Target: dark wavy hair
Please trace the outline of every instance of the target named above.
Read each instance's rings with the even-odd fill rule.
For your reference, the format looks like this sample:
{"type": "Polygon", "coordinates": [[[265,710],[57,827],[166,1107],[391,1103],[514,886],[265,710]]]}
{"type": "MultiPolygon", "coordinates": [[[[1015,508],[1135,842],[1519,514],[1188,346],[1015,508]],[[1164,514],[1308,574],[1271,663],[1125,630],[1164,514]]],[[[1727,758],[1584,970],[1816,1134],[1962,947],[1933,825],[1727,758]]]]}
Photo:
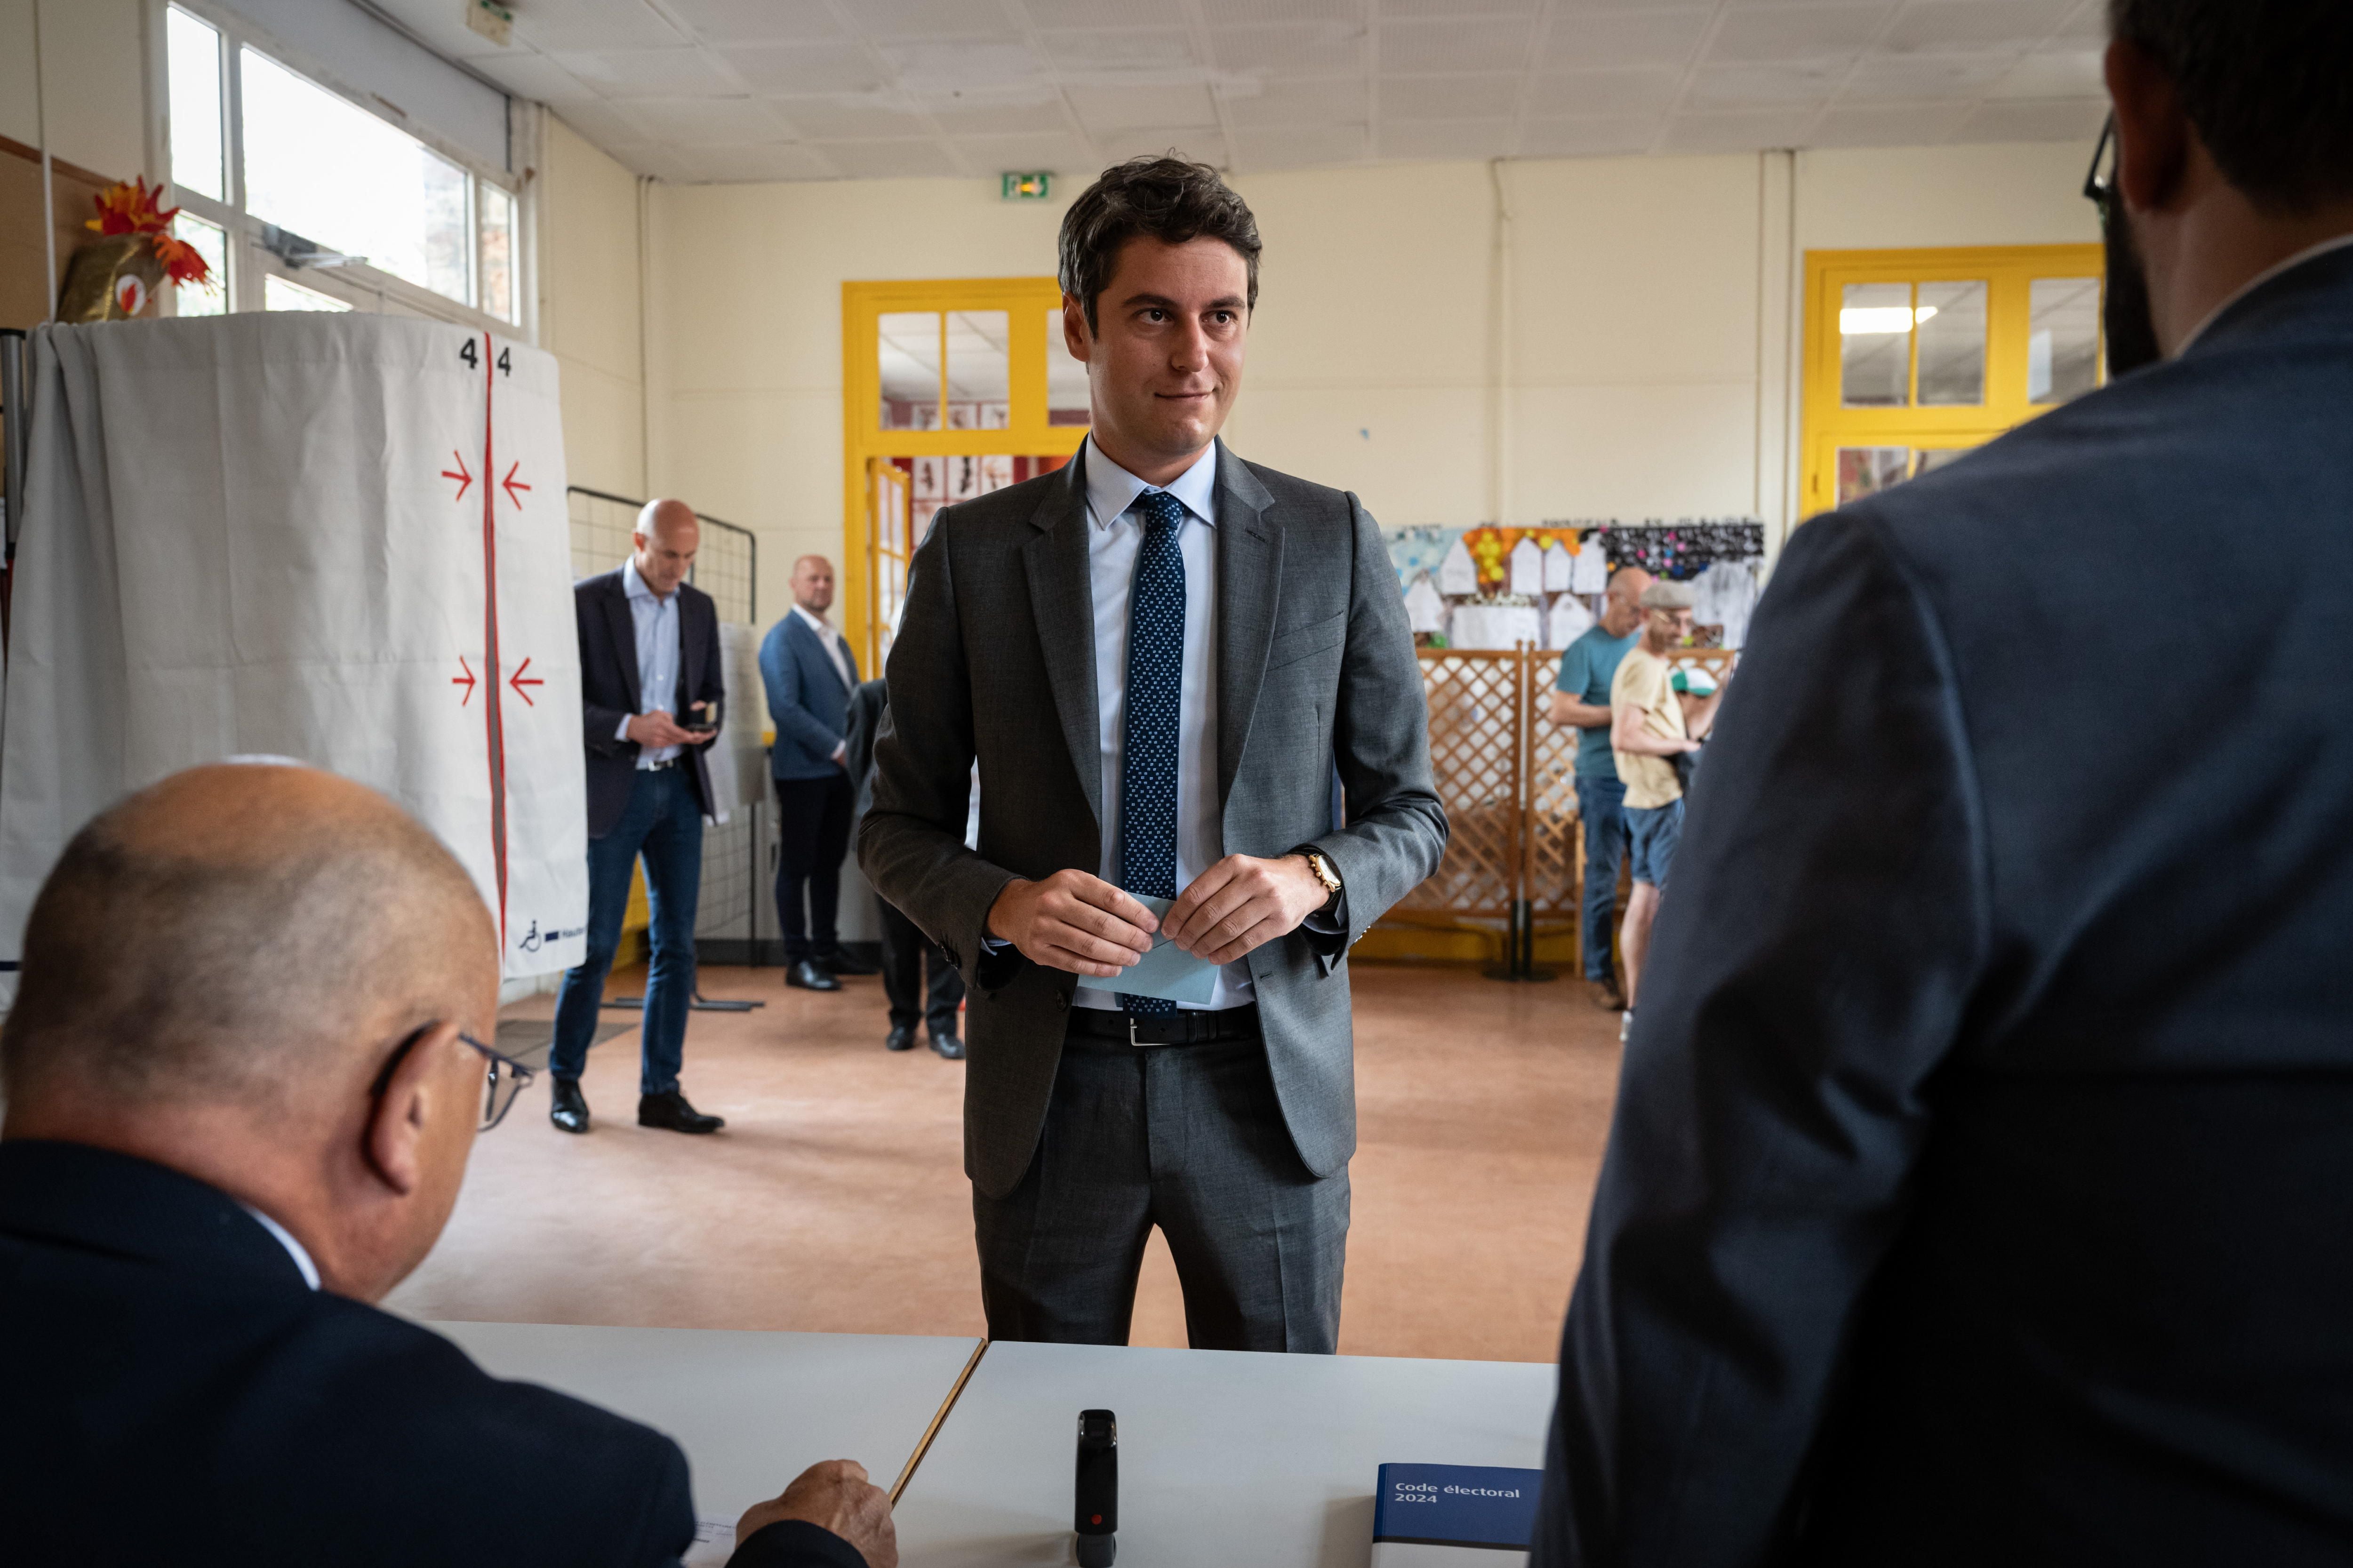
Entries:
{"type": "Polygon", "coordinates": [[[2346,0],[2108,0],[2112,33],[2145,51],[2174,85],[2185,111],[2226,178],[2260,207],[2275,212],[2301,212],[2353,195],[2353,4],[2346,0]]]}
{"type": "Polygon", "coordinates": [[[1248,269],[1248,304],[1254,309],[1258,289],[1258,266],[1261,245],[1253,214],[1213,167],[1171,155],[1135,157],[1106,170],[1071,204],[1060,228],[1060,288],[1082,302],[1090,331],[1098,331],[1097,300],[1110,282],[1121,249],[1133,238],[1149,237],[1175,246],[1203,236],[1223,241],[1242,257],[1248,269]]]}

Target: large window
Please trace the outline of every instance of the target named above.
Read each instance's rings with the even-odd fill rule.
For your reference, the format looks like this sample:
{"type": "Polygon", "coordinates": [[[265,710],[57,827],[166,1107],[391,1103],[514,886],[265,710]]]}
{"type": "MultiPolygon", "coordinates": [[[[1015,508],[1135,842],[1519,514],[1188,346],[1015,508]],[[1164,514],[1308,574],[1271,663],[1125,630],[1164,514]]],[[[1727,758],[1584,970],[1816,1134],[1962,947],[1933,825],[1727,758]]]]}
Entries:
{"type": "Polygon", "coordinates": [[[2062,246],[1919,251],[1812,252],[1808,255],[1803,515],[1831,510],[1930,470],[2042,412],[2094,389],[2103,380],[2100,318],[2103,265],[2100,247],[2062,246]]]}
{"type": "Polygon", "coordinates": [[[362,309],[512,327],[522,317],[516,263],[517,203],[509,179],[412,134],[289,64],[230,17],[173,5],[165,12],[168,148],[179,232],[223,273],[221,292],[179,291],[178,309],[184,315],[233,310],[362,309]]]}

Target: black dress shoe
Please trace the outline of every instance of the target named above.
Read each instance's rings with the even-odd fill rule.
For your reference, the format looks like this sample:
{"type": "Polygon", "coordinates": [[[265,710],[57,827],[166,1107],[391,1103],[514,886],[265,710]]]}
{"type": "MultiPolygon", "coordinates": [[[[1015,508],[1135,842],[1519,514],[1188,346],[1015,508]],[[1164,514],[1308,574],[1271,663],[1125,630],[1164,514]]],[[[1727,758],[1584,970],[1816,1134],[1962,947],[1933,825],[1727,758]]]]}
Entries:
{"type": "Polygon", "coordinates": [[[910,1026],[892,1026],[886,1039],[886,1049],[894,1052],[902,1052],[913,1049],[917,1045],[915,1029],[910,1026]]]}
{"type": "Polygon", "coordinates": [[[956,1034],[950,1032],[945,1034],[933,1033],[930,1041],[932,1049],[943,1058],[952,1060],[965,1059],[965,1053],[963,1044],[956,1034]]]}
{"type": "Polygon", "coordinates": [[[805,959],[787,965],[785,981],[787,985],[824,992],[841,990],[840,983],[828,972],[814,961],[805,959]]]}
{"type": "Polygon", "coordinates": [[[638,1125],[692,1134],[712,1133],[725,1125],[723,1118],[697,1112],[680,1091],[672,1090],[662,1094],[641,1095],[638,1115],[638,1125]]]}
{"type": "Polygon", "coordinates": [[[846,952],[839,951],[818,961],[819,965],[837,976],[864,977],[879,974],[879,968],[866,963],[850,956],[846,952]]]}
{"type": "Polygon", "coordinates": [[[589,1130],[590,1117],[589,1109],[576,1079],[553,1079],[553,1096],[550,1119],[556,1128],[571,1133],[584,1133],[589,1130]]]}

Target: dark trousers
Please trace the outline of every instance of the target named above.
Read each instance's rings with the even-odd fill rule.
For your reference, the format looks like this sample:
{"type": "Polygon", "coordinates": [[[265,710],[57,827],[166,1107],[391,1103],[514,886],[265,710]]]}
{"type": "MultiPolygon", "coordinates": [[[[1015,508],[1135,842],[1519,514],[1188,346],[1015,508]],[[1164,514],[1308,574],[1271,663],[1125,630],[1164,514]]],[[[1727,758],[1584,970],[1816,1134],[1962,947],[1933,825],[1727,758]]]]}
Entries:
{"type": "Polygon", "coordinates": [[[853,795],[847,774],[838,769],[824,779],[774,779],[779,807],[779,852],[776,891],[786,963],[831,956],[838,951],[837,920],[840,868],[847,853],[853,795]]]}
{"type": "Polygon", "coordinates": [[[1003,1200],[975,1194],[976,1229],[988,1332],[993,1339],[1104,1344],[1127,1342],[1138,1274],[1150,1230],[1156,1225],[1166,1237],[1182,1284],[1189,1343],[1197,1349],[1335,1352],[1351,1197],[1346,1170],[1319,1180],[1302,1164],[1282,1117],[1260,1041],[1148,1047],[1071,1037],[1063,1048],[1038,1151],[1021,1184],[1003,1200]]]}
{"type": "Polygon", "coordinates": [[[1586,860],[1580,934],[1585,977],[1606,984],[1613,982],[1612,933],[1619,879],[1630,833],[1623,808],[1624,786],[1620,780],[1579,776],[1574,780],[1584,826],[1586,860]]]}
{"type": "Polygon", "coordinates": [[[893,1027],[913,1027],[922,1020],[934,1038],[944,1038],[958,1034],[957,1011],[964,995],[963,981],[942,951],[907,917],[894,906],[877,899],[881,918],[881,976],[893,1027]],[[924,967],[929,964],[928,995],[924,984],[924,967]]]}
{"type": "Polygon", "coordinates": [[[584,962],[565,973],[559,994],[549,1073],[559,1079],[577,1079],[593,1039],[605,982],[613,963],[629,896],[633,868],[642,855],[646,871],[652,953],[641,1026],[641,1094],[667,1093],[678,1089],[685,1027],[696,980],[694,937],[702,857],[702,816],[682,763],[667,769],[637,771],[624,813],[610,833],[588,842],[589,903],[584,962]]]}

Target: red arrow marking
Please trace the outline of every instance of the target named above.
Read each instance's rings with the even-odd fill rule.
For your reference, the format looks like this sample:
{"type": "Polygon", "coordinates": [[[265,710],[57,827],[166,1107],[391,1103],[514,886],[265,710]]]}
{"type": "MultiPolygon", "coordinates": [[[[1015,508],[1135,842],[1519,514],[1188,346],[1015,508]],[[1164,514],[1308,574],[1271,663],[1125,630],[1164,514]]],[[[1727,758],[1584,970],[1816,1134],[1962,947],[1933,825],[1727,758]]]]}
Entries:
{"type": "Polygon", "coordinates": [[[461,668],[466,672],[459,678],[451,678],[450,683],[461,685],[466,689],[465,695],[461,701],[461,709],[470,704],[471,695],[478,679],[471,671],[463,656],[461,656],[461,668]]]}
{"type": "Polygon", "coordinates": [[[466,470],[462,456],[453,450],[453,457],[458,464],[458,471],[442,470],[440,477],[460,479],[460,486],[454,500],[461,500],[467,488],[470,485],[471,474],[466,470]]]}
{"type": "Polygon", "coordinates": [[[535,701],[522,689],[527,686],[544,686],[544,680],[539,678],[525,678],[524,674],[533,659],[527,657],[519,667],[509,683],[525,701],[527,705],[535,707],[535,701]]]}
{"type": "Polygon", "coordinates": [[[501,481],[501,487],[507,490],[511,500],[520,508],[521,504],[520,499],[513,493],[518,490],[528,490],[533,488],[527,483],[516,481],[513,476],[519,466],[519,460],[511,466],[509,476],[501,481]]]}

